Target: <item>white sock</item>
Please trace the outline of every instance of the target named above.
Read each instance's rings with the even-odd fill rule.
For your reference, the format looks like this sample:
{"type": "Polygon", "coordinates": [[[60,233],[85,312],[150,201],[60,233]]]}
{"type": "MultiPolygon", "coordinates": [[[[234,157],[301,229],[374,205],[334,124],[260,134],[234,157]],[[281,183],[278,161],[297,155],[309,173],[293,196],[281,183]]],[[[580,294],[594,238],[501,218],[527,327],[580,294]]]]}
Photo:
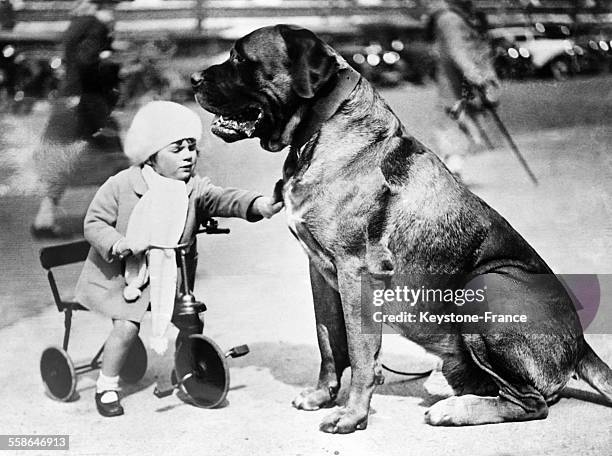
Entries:
{"type": "Polygon", "coordinates": [[[99,393],[106,391],[108,392],[101,397],[101,402],[106,403],[113,402],[118,399],[118,395],[116,391],[119,389],[119,375],[111,377],[104,375],[100,370],[99,376],[96,383],[96,392],[99,393]]]}

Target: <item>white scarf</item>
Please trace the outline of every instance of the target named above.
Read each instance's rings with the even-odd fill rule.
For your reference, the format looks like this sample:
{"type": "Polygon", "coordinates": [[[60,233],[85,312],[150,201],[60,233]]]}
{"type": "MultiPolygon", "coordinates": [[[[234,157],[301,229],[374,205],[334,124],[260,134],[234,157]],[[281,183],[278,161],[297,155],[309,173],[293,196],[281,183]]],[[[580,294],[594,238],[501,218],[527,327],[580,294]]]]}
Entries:
{"type": "MultiPolygon", "coordinates": [[[[142,175],[148,187],[147,191],[135,206],[129,218],[126,234],[126,239],[142,240],[150,244],[177,245],[185,228],[188,206],[188,190],[185,182],[164,177],[154,171],[148,164],[142,168],[142,175]]],[[[128,257],[126,261],[125,274],[126,287],[123,294],[127,302],[139,298],[141,288],[150,280],[150,295],[152,327],[150,347],[161,355],[167,350],[168,341],[165,335],[173,314],[177,285],[177,274],[176,255],[174,250],[151,249],[147,254],[128,257]]]]}

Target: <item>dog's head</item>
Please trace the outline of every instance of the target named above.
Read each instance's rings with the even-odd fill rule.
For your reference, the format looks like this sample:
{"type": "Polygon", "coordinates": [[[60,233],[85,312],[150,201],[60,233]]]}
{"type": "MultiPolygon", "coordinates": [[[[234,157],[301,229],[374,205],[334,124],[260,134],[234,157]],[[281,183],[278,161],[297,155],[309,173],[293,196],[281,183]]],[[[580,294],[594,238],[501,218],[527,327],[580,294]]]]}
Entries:
{"type": "Polygon", "coordinates": [[[230,52],[229,58],[223,63],[192,74],[192,84],[198,103],[205,109],[216,115],[212,125],[212,131],[228,143],[251,137],[260,137],[262,148],[271,151],[279,151],[291,143],[292,136],[304,109],[339,71],[341,65],[338,55],[313,33],[308,30],[288,25],[278,25],[259,29],[236,41],[230,52]]]}

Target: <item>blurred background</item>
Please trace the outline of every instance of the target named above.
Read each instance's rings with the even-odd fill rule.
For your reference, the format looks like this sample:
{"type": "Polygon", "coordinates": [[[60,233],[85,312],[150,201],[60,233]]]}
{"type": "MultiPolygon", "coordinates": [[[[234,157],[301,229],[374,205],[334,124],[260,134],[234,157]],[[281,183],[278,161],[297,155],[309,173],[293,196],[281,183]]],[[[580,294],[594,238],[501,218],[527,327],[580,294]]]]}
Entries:
{"type": "MultiPolygon", "coordinates": [[[[434,57],[425,36],[428,0],[135,0],[120,2],[116,7],[113,49],[123,68],[121,103],[126,104],[148,92],[179,101],[191,98],[188,77],[190,72],[218,59],[218,54],[226,52],[231,41],[260,26],[278,23],[294,23],[315,31],[342,53],[350,63],[371,81],[380,86],[393,86],[404,83],[425,84],[435,76],[434,57]]],[[[500,78],[515,80],[550,78],[561,80],[586,75],[608,74],[612,69],[612,8],[610,0],[502,0],[498,1],[476,0],[473,4],[486,14],[490,27],[490,38],[495,54],[495,66],[500,78]]],[[[61,38],[69,23],[69,15],[76,2],[41,0],[1,0],[0,63],[0,104],[2,111],[22,115],[30,112],[36,103],[55,97],[64,69],[61,48],[61,38]]]]}

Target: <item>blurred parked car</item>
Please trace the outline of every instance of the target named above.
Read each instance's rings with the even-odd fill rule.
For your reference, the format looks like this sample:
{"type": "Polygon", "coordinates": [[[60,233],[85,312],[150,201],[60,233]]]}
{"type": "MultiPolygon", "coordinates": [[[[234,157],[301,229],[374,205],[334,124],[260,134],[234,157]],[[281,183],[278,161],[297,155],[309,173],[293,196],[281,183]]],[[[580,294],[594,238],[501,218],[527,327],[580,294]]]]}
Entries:
{"type": "Polygon", "coordinates": [[[525,79],[533,76],[535,70],[530,52],[519,44],[505,36],[492,38],[491,43],[493,51],[493,63],[497,74],[500,79],[525,79]]]}
{"type": "Polygon", "coordinates": [[[372,36],[377,38],[370,41],[365,44],[334,44],[335,49],[358,71],[373,84],[380,86],[393,86],[405,82],[410,82],[416,84],[422,84],[435,76],[435,61],[430,47],[425,41],[403,39],[399,37],[385,38],[384,34],[365,34],[362,36],[372,36]]]}
{"type": "Polygon", "coordinates": [[[612,33],[603,29],[593,30],[592,26],[587,28],[579,27],[583,30],[576,29],[574,34],[570,29],[570,26],[562,24],[535,23],[535,29],[544,34],[547,38],[556,39],[566,39],[570,38],[574,41],[574,45],[576,72],[582,74],[596,74],[605,71],[609,71],[612,58],[612,33]]]}
{"type": "Polygon", "coordinates": [[[507,54],[509,58],[517,59],[521,57],[530,59],[531,70],[535,75],[544,76],[551,76],[557,80],[563,80],[579,71],[578,56],[581,51],[569,36],[569,28],[568,35],[563,34],[551,37],[545,33],[545,28],[541,23],[533,27],[506,27],[489,30],[489,35],[494,42],[505,41],[508,45],[507,54]]]}
{"type": "Polygon", "coordinates": [[[405,67],[405,63],[401,62],[401,58],[398,52],[384,49],[380,43],[375,41],[365,45],[351,45],[343,46],[338,50],[344,58],[358,71],[367,79],[372,83],[381,86],[392,86],[400,83],[403,79],[403,75],[405,67]]]}
{"type": "Polygon", "coordinates": [[[20,51],[15,44],[5,44],[1,46],[0,59],[0,105],[3,111],[18,114],[28,114],[37,100],[53,98],[56,94],[61,77],[62,63],[60,57],[43,57],[30,54],[20,51]]]}
{"type": "Polygon", "coordinates": [[[605,72],[612,72],[612,33],[603,31],[595,33],[587,34],[576,39],[576,42],[580,49],[580,57],[578,61],[579,69],[580,73],[595,74],[605,72]]]}

